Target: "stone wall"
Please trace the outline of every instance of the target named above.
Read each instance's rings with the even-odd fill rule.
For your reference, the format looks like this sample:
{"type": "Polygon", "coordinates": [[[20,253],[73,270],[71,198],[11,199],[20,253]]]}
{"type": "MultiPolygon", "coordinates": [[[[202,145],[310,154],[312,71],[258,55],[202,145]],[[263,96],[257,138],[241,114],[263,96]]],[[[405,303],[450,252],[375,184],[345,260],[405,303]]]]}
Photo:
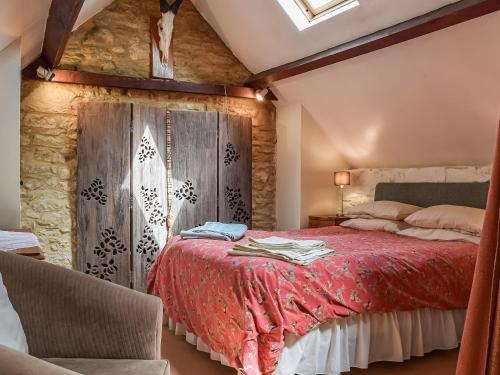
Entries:
{"type": "MultiPolygon", "coordinates": [[[[99,73],[144,77],[150,77],[150,17],[160,18],[159,0],[117,0],[76,30],[67,45],[60,67],[68,69],[99,73]]],[[[189,0],[184,0],[174,21],[173,43],[174,53],[174,79],[181,81],[189,81],[201,83],[242,84],[251,74],[238,60],[220,39],[211,27],[198,12],[189,0]]]]}
{"type": "Polygon", "coordinates": [[[484,182],[490,179],[492,170],[490,166],[481,167],[465,166],[454,166],[452,167],[437,167],[415,168],[387,168],[355,169],[350,171],[351,175],[351,185],[346,187],[344,193],[344,208],[371,201],[373,201],[375,194],[375,187],[380,182],[438,182],[442,183],[463,182],[484,182]]]}
{"type": "MultiPolygon", "coordinates": [[[[275,225],[275,166],[276,116],[273,104],[246,99],[135,90],[128,90],[33,81],[24,81],[22,85],[21,110],[21,139],[22,225],[31,229],[38,235],[49,261],[67,266],[73,265],[76,242],[76,171],[77,109],[78,103],[85,101],[130,102],[166,107],[172,110],[223,111],[252,118],[253,132],[253,227],[264,229],[273,229],[275,225]]],[[[62,67],[87,71],[134,76],[149,76],[149,16],[157,13],[157,1],[118,0],[90,20],[73,33],[62,61],[62,67]]],[[[248,70],[237,60],[198,13],[189,1],[184,1],[176,20],[174,37],[176,79],[183,80],[228,84],[241,84],[249,74],[248,70]]]]}

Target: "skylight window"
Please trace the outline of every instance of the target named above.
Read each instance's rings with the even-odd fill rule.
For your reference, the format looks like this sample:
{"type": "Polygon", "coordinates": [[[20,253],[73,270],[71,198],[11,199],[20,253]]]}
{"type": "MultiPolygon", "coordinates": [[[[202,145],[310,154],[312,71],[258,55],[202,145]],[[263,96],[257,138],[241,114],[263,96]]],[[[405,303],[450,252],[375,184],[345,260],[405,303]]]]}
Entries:
{"type": "Polygon", "coordinates": [[[353,8],[359,5],[359,0],[277,0],[300,31],[353,8]]]}

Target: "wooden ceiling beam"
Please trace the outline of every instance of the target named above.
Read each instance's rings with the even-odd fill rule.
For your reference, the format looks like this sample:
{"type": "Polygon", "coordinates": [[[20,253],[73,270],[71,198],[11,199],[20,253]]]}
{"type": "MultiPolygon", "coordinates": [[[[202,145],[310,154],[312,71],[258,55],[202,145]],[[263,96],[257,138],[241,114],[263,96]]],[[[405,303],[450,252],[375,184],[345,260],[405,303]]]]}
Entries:
{"type": "Polygon", "coordinates": [[[276,67],[254,75],[244,84],[249,87],[258,88],[270,87],[271,83],[327,66],[400,43],[461,23],[496,11],[500,10],[500,0],[461,0],[436,10],[371,34],[296,61],[276,67]]]}
{"type": "MultiPolygon", "coordinates": [[[[192,83],[161,79],[152,79],[109,75],[85,72],[55,69],[59,64],[72,31],[85,0],[52,0],[47,21],[44,41],[41,56],[23,70],[23,79],[27,80],[38,79],[37,72],[38,67],[50,68],[54,76],[48,79],[53,82],[78,84],[129,89],[166,91],[208,95],[226,96],[255,99],[256,95],[255,89],[247,87],[192,83]]],[[[266,96],[267,100],[278,100],[270,90],[266,96]]]]}
{"type": "Polygon", "coordinates": [[[49,68],[55,68],[59,63],[63,55],[65,48],[84,2],[84,0],[52,0],[46,25],[44,43],[43,41],[42,56],[43,60],[47,62],[49,68]]]}
{"type": "MultiPolygon", "coordinates": [[[[224,96],[254,99],[256,98],[256,92],[253,88],[238,86],[231,86],[185,82],[162,79],[154,79],[109,75],[69,70],[53,69],[54,76],[51,82],[77,84],[130,89],[178,92],[194,94],[224,96]]],[[[23,71],[23,79],[28,80],[39,79],[36,74],[36,64],[32,64],[23,71]]],[[[278,100],[270,91],[265,99],[272,100],[278,100]]]]}

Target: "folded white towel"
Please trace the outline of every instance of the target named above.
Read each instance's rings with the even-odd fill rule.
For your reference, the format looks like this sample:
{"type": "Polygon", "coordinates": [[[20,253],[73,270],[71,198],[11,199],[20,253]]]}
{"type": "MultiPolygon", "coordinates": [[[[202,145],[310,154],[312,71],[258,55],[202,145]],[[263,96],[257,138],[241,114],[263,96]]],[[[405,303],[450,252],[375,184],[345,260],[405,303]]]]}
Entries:
{"type": "Polygon", "coordinates": [[[243,256],[247,256],[264,257],[276,259],[281,260],[300,265],[308,265],[321,258],[328,255],[329,255],[335,252],[330,249],[325,249],[320,252],[315,253],[305,254],[300,257],[292,256],[292,257],[282,253],[262,252],[251,251],[235,250],[228,250],[228,255],[243,256]]]}
{"type": "Polygon", "coordinates": [[[297,240],[274,236],[270,237],[261,239],[249,238],[249,242],[261,246],[268,248],[291,248],[289,247],[307,249],[324,248],[325,246],[324,241],[316,240],[297,240]]]}
{"type": "Polygon", "coordinates": [[[248,244],[235,244],[232,250],[227,251],[229,255],[252,256],[267,257],[286,261],[302,265],[307,265],[324,256],[334,253],[334,251],[325,247],[324,241],[314,240],[296,240],[277,237],[268,237],[270,238],[258,239],[250,238],[248,244]]]}
{"type": "Polygon", "coordinates": [[[33,247],[41,247],[37,238],[33,233],[23,232],[0,231],[0,251],[13,251],[17,249],[33,247]]]}

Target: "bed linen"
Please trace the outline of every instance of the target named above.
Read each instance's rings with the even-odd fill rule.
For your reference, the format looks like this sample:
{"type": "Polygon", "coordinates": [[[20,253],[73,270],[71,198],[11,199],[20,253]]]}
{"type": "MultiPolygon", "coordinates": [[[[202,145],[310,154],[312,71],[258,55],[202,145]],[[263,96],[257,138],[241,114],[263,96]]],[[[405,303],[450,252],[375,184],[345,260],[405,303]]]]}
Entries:
{"type": "MultiPolygon", "coordinates": [[[[320,325],[335,318],[349,317],[364,313],[381,313],[419,309],[424,307],[447,310],[466,308],[472,280],[477,245],[466,243],[419,240],[382,232],[367,232],[338,227],[283,232],[271,232],[276,236],[300,239],[321,239],[336,253],[318,260],[309,266],[299,266],[278,260],[254,257],[231,257],[226,254],[233,244],[221,241],[172,239],[159,256],[148,277],[148,291],[162,298],[167,314],[176,322],[183,323],[188,331],[196,335],[212,349],[226,358],[230,365],[249,375],[258,374],[272,374],[276,368],[285,343],[284,339],[286,332],[302,337],[320,325]]],[[[263,231],[249,231],[247,237],[267,238],[271,233],[263,231]]]]}
{"type": "MultiPolygon", "coordinates": [[[[300,337],[289,333],[285,334],[285,345],[273,375],[340,375],[354,367],[366,369],[370,363],[382,361],[402,362],[413,357],[421,357],[434,350],[447,350],[457,348],[461,340],[465,320],[466,310],[440,310],[424,308],[419,310],[393,312],[378,314],[361,314],[345,318],[338,318],[322,324],[317,328],[300,337]]],[[[164,321],[168,323],[168,327],[176,335],[185,336],[185,340],[199,351],[209,354],[211,360],[230,366],[225,357],[215,352],[198,337],[187,330],[183,323],[176,323],[166,316],[164,321]]]]}
{"type": "Polygon", "coordinates": [[[410,227],[411,226],[403,221],[401,221],[382,219],[370,218],[372,219],[358,218],[353,218],[340,223],[340,227],[349,228],[363,230],[368,230],[383,231],[393,233],[395,233],[410,227]]]}
{"type": "Polygon", "coordinates": [[[438,205],[422,209],[404,219],[407,224],[418,227],[434,229],[441,229],[457,231],[474,235],[479,236],[481,232],[484,220],[485,210],[477,208],[461,206],[447,205],[438,205]]]}
{"type": "Polygon", "coordinates": [[[36,236],[32,233],[16,231],[0,231],[0,251],[13,251],[19,249],[35,247],[40,247],[40,244],[36,236]]]}
{"type": "Polygon", "coordinates": [[[464,233],[451,230],[441,229],[436,229],[413,227],[411,227],[397,232],[398,235],[427,240],[433,241],[437,240],[446,241],[460,241],[473,243],[479,245],[480,241],[480,237],[469,234],[464,233]]]}

